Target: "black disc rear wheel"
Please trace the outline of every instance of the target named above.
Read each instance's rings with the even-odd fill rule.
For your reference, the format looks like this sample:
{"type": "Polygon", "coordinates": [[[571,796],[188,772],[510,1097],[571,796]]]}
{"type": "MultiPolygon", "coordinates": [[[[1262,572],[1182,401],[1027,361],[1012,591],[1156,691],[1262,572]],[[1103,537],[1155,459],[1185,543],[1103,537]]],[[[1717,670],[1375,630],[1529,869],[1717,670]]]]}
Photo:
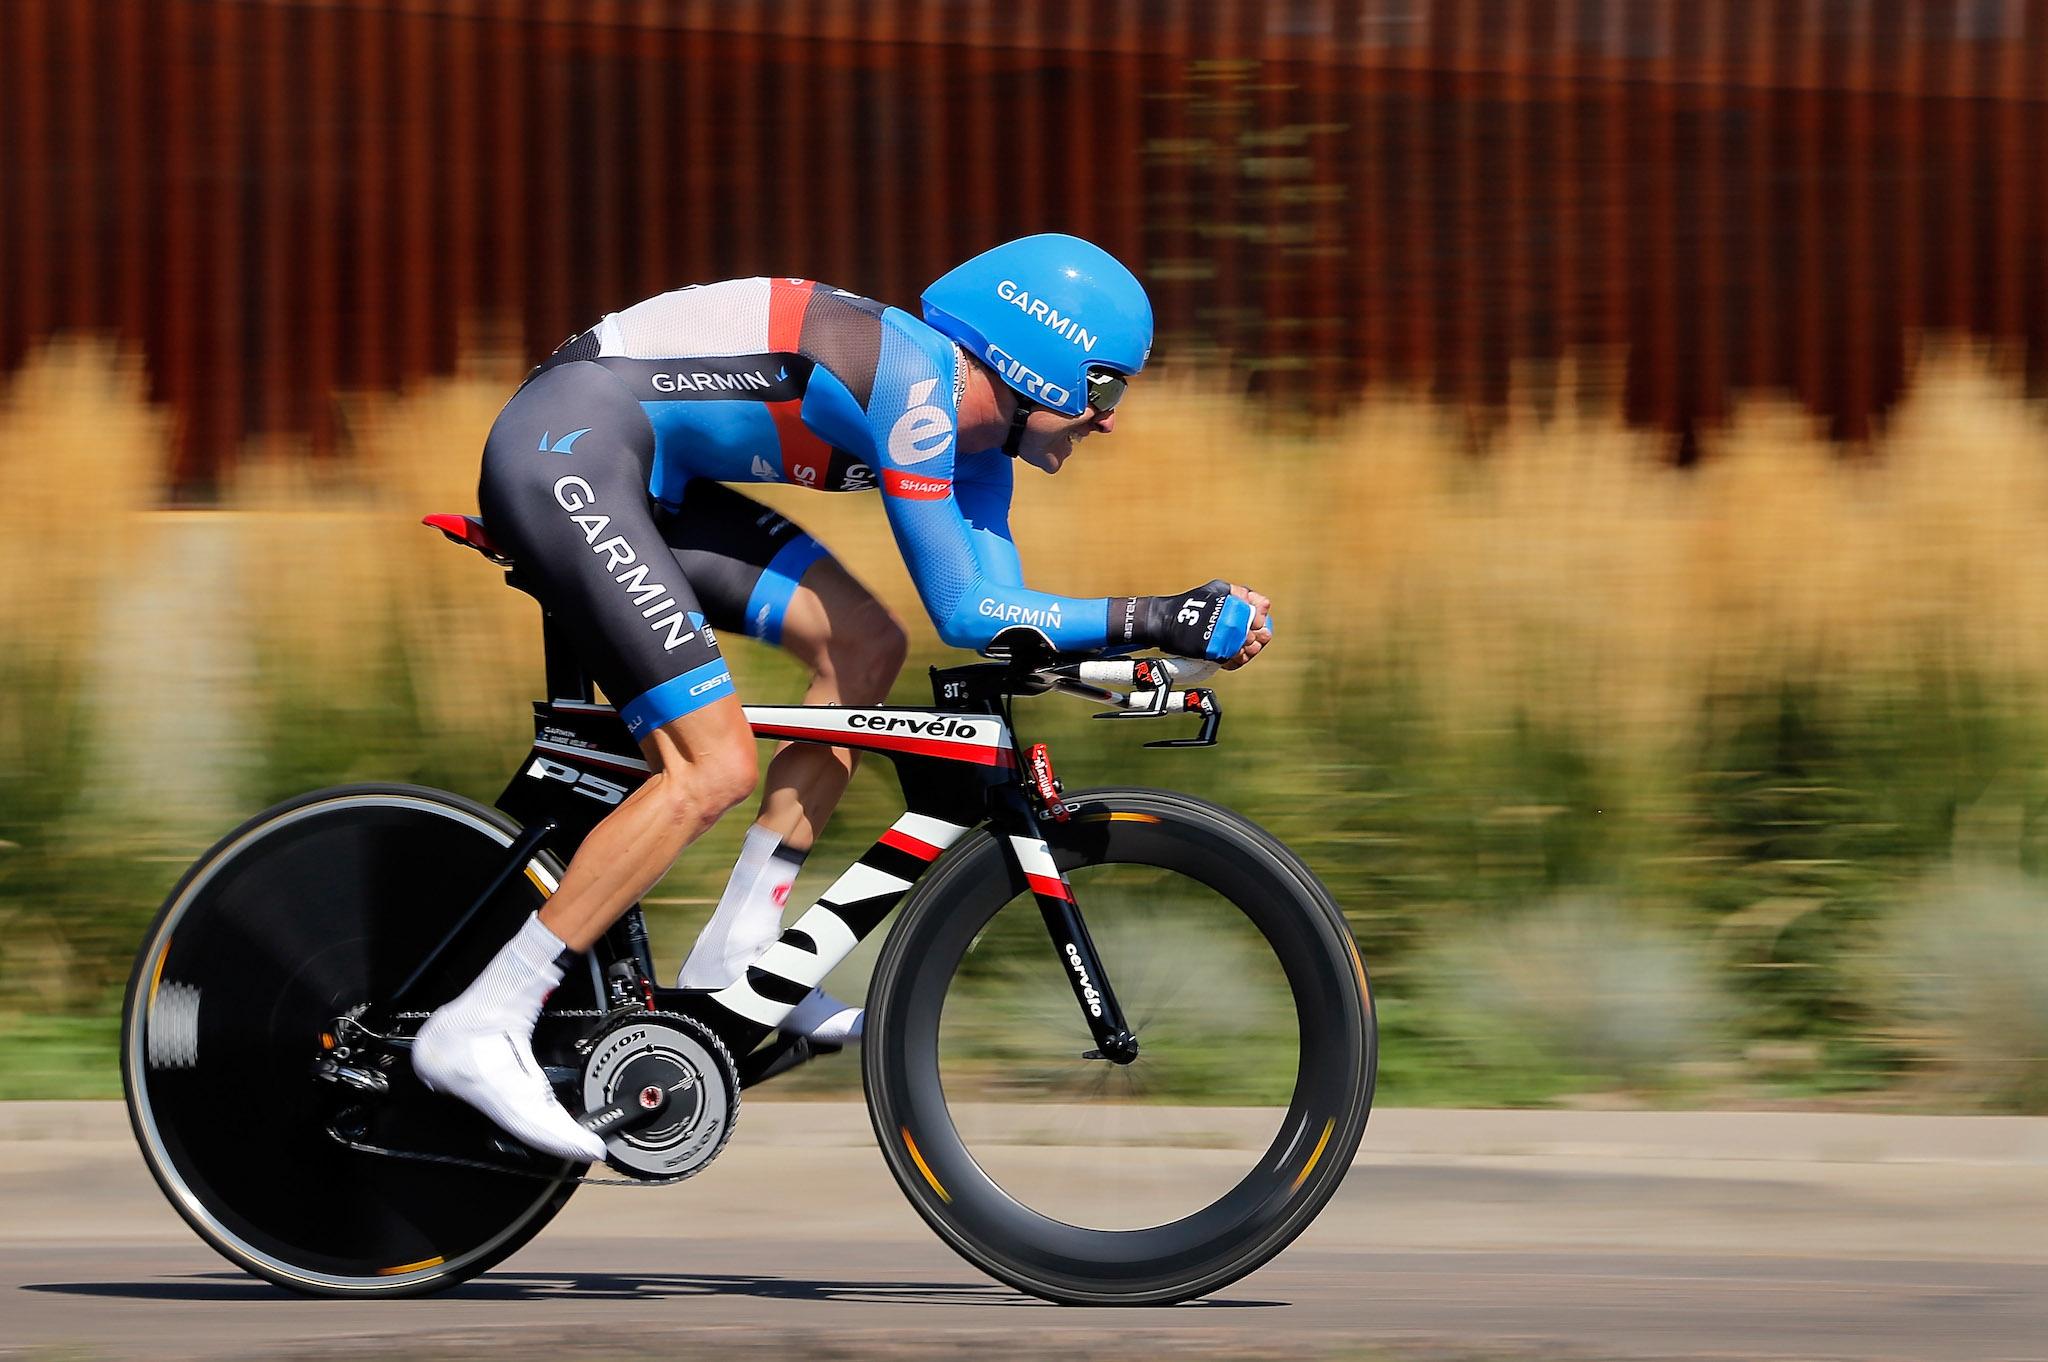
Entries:
{"type": "Polygon", "coordinates": [[[961,843],[918,886],[878,960],[868,999],[864,1066],[871,1117],[890,1168],[917,1211],[963,1256],[1002,1280],[1044,1298],[1075,1304],[1167,1303],[1206,1294],[1253,1270],[1293,1241],[1334,1193],[1355,1152],[1370,1108],[1377,1036],[1363,964],[1341,915],[1317,879],[1277,841],[1236,815],[1202,801],[1160,791],[1117,790],[1070,797],[1075,817],[1043,828],[1141,1051],[1128,1066],[1089,1056],[1094,1043],[1024,878],[987,832],[961,843]]]}
{"type": "MultiPolygon", "coordinates": [[[[402,1051],[370,1065],[389,1085],[383,1094],[313,1076],[338,1029],[335,1021],[389,996],[503,866],[518,830],[502,815],[443,792],[404,786],[359,786],[319,792],[276,806],[224,839],[188,871],[152,924],[131,979],[124,1011],[123,1075],[131,1121],[147,1163],[173,1205],[206,1241],[238,1265],[289,1288],[325,1296],[410,1295],[441,1289],[489,1268],[532,1238],[575,1190],[566,1166],[543,1165],[531,1176],[365,1153],[347,1146],[335,1132],[373,1146],[506,1163],[498,1132],[472,1109],[419,1086],[402,1051]]],[[[559,882],[560,866],[540,853],[496,897],[405,1003],[416,1015],[453,997],[559,882]]],[[[580,974],[565,979],[548,1010],[594,1008],[592,981],[580,974]]]]}

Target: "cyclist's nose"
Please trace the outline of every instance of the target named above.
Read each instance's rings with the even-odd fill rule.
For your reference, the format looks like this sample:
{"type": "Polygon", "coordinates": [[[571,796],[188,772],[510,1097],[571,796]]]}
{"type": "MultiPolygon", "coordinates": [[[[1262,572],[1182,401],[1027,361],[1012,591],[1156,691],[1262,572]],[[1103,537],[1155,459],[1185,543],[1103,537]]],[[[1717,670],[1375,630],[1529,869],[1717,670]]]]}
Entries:
{"type": "Polygon", "coordinates": [[[1105,434],[1112,433],[1115,417],[1114,412],[1099,413],[1095,418],[1091,430],[1105,434]]]}

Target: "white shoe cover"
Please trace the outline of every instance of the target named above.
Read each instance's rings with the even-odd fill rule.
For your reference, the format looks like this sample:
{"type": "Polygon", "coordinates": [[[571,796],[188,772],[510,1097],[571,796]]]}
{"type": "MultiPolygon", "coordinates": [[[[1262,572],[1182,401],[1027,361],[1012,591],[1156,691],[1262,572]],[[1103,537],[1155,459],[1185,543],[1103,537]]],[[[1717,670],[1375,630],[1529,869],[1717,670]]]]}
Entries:
{"type": "Polygon", "coordinates": [[[860,1039],[863,1035],[864,1009],[848,1004],[815,987],[796,1007],[782,1025],[782,1029],[804,1035],[821,1044],[841,1046],[860,1039]]]}
{"type": "Polygon", "coordinates": [[[432,1015],[419,1032],[411,1052],[415,1071],[429,1089],[459,1098],[477,1109],[502,1129],[535,1149],[583,1164],[605,1159],[604,1141],[577,1123],[558,1101],[532,1052],[530,1038],[499,1022],[469,1022],[447,1007],[432,1015]]]}

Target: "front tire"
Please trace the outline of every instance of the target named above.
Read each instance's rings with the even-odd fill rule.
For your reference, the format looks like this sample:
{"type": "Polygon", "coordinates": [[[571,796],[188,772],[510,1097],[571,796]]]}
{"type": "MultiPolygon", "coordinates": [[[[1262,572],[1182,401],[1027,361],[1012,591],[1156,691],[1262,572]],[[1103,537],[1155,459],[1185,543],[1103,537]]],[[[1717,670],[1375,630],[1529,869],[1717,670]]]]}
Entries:
{"type": "MultiPolygon", "coordinates": [[[[149,1169],[172,1204],[203,1239],[236,1265],[296,1292],[347,1297],[418,1295],[446,1288],[493,1266],[537,1234],[576,1189],[566,1167],[540,1178],[370,1154],[347,1148],[331,1132],[340,1127],[373,1143],[488,1159],[497,1131],[477,1112],[419,1086],[403,1053],[384,1072],[390,1091],[380,1097],[312,1077],[338,1017],[385,999],[430,951],[503,863],[519,829],[500,813],[441,791],[398,785],[362,785],[314,792],[265,811],[222,840],[185,873],[148,930],[125,999],[121,1065],[131,1123],[149,1169]]],[[[405,1005],[423,1012],[453,997],[560,881],[560,864],[541,852],[487,906],[405,1005]]],[[[594,1007],[590,979],[571,974],[548,1009],[594,1007]]]]}
{"type": "Polygon", "coordinates": [[[1262,830],[1225,809],[1180,794],[1127,788],[1069,796],[1074,818],[1042,827],[1055,862],[1071,880],[1106,973],[1142,1046],[1137,1061],[1123,1069],[1081,1053],[1092,1044],[1022,874],[987,830],[959,844],[915,890],[878,960],[869,994],[864,1049],[868,1107],[886,1162],[911,1203],[949,1245],[987,1273],[1042,1298],[1070,1304],[1165,1304],[1204,1295],[1240,1278],[1282,1251],[1329,1201],[1349,1166],[1369,1114],[1376,1063],[1376,1028],[1364,967],[1340,912],[1307,867],[1262,830]],[[1192,1189],[1161,1186],[1162,1169],[1189,1171],[1192,1189]]]}

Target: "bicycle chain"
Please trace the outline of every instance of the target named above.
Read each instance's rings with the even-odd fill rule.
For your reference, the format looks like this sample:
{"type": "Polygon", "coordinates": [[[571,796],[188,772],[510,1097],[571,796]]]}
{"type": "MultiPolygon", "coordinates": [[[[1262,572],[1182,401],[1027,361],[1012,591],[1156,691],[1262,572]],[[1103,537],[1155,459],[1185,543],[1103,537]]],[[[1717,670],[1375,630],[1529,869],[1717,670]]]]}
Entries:
{"type": "Polygon", "coordinates": [[[464,1167],[540,1180],[566,1182],[581,1185],[612,1186],[627,1188],[659,1188],[684,1181],[701,1171],[701,1167],[685,1174],[663,1179],[582,1176],[564,1177],[457,1156],[391,1149],[343,1137],[330,1129],[329,1134],[345,1147],[357,1152],[400,1159],[464,1167]]]}
{"type": "MultiPolygon", "coordinates": [[[[542,1019],[571,1018],[602,1019],[616,1014],[620,1009],[558,1009],[548,1008],[541,1015],[542,1019]]],[[[432,1015],[431,1009],[390,1013],[392,1021],[404,1020],[424,1021],[432,1015]]]]}

